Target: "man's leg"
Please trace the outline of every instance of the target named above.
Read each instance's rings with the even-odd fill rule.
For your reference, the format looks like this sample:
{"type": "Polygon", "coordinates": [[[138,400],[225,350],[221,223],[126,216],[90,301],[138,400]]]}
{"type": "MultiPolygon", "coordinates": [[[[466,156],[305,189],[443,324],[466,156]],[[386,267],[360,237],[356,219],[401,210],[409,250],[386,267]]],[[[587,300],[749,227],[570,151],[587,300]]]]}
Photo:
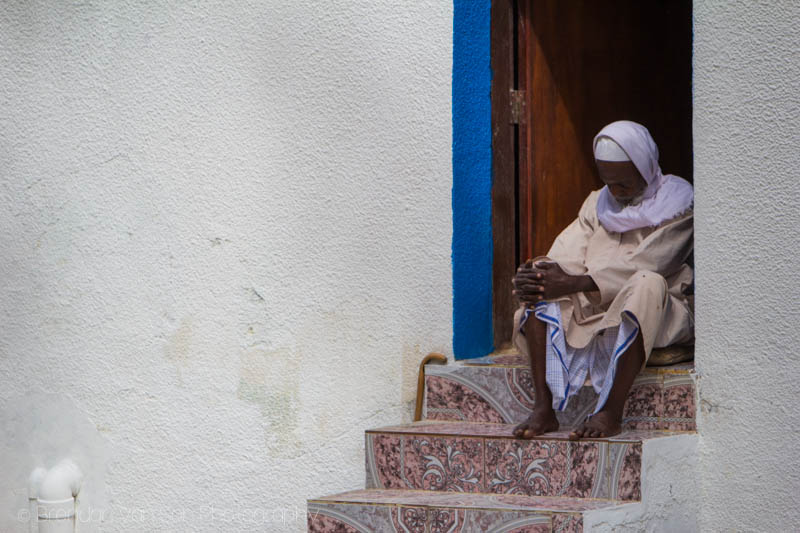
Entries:
{"type": "Polygon", "coordinates": [[[524,329],[528,350],[534,386],[534,407],[532,413],[526,421],[518,425],[512,432],[515,437],[528,439],[534,436],[559,429],[559,424],[552,406],[552,394],[546,382],[546,352],[547,324],[541,321],[531,314],[525,324],[524,329]]]}
{"type": "Polygon", "coordinates": [[[613,436],[621,432],[622,417],[624,405],[631,387],[635,378],[641,369],[645,360],[645,353],[641,330],[640,330],[635,340],[619,358],[617,365],[616,376],[607,400],[602,409],[585,422],[577,429],[570,433],[569,438],[575,440],[582,438],[592,438],[613,436]]]}

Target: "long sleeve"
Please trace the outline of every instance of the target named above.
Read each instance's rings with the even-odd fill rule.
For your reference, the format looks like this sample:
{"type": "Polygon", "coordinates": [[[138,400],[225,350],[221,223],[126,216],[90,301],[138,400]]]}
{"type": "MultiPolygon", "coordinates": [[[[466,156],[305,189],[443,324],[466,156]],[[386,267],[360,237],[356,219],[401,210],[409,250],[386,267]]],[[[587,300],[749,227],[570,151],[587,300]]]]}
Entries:
{"type": "Polygon", "coordinates": [[[587,270],[586,263],[586,251],[590,240],[593,235],[598,224],[595,207],[597,199],[597,191],[594,191],[587,197],[578,213],[578,217],[565,228],[556,238],[547,254],[546,258],[556,262],[569,274],[576,275],[586,274],[587,270]]]}
{"type": "MultiPolygon", "coordinates": [[[[644,270],[657,273],[666,278],[675,273],[683,266],[693,249],[693,215],[691,211],[662,224],[646,236],[638,245],[627,247],[622,246],[618,247],[615,254],[605,260],[589,266],[588,272],[599,289],[600,295],[599,304],[603,305],[612,301],[619,292],[626,281],[637,271],[644,270]]],[[[626,234],[621,234],[623,240],[626,234]]]]}

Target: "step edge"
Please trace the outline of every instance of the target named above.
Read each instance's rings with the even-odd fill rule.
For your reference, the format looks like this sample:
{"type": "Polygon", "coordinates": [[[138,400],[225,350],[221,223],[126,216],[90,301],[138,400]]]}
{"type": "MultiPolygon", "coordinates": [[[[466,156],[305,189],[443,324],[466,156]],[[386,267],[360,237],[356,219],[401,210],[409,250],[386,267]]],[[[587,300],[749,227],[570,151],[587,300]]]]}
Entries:
{"type": "MultiPolygon", "coordinates": [[[[539,435],[528,439],[520,439],[512,435],[486,435],[459,433],[433,432],[426,432],[416,431],[412,428],[400,430],[385,430],[400,425],[366,429],[364,434],[421,435],[436,437],[449,437],[492,439],[500,439],[544,441],[590,442],[621,443],[642,443],[647,441],[687,434],[697,434],[697,431],[656,430],[648,430],[655,432],[663,432],[663,434],[656,434],[643,438],[606,437],[600,438],[584,438],[573,441],[566,437],[558,436],[539,435]]],[[[480,423],[443,420],[435,420],[436,423],[465,425],[463,424],[481,424],[512,427],[515,425],[487,422],[480,423]]]]}
{"type": "MultiPolygon", "coordinates": [[[[621,500],[601,498],[579,498],[559,496],[539,496],[535,497],[554,501],[576,500],[608,504],[601,507],[596,507],[589,509],[575,510],[533,506],[486,507],[455,504],[450,505],[419,503],[400,503],[389,500],[381,502],[377,502],[346,500],[338,500],[332,499],[338,496],[364,490],[372,490],[378,492],[387,492],[391,490],[399,490],[406,494],[417,494],[421,495],[432,494],[442,495],[446,493],[438,491],[433,491],[418,489],[352,489],[352,490],[321,497],[307,499],[306,503],[317,504],[357,505],[392,506],[408,506],[432,508],[452,508],[482,510],[503,512],[504,511],[525,511],[549,513],[574,514],[579,514],[597,510],[615,509],[621,506],[641,504],[639,500],[621,500]]],[[[472,492],[466,494],[480,496],[501,496],[503,494],[479,492],[472,492]]]]}
{"type": "MultiPolygon", "coordinates": [[[[473,363],[457,361],[446,365],[439,365],[429,364],[425,365],[426,370],[429,366],[432,368],[439,366],[445,366],[451,368],[500,368],[527,369],[531,368],[529,364],[511,364],[489,363],[473,363]]],[[[681,368],[657,367],[645,367],[640,374],[648,375],[669,374],[688,375],[692,375],[696,374],[696,368],[689,369],[685,368],[681,368]]]]}

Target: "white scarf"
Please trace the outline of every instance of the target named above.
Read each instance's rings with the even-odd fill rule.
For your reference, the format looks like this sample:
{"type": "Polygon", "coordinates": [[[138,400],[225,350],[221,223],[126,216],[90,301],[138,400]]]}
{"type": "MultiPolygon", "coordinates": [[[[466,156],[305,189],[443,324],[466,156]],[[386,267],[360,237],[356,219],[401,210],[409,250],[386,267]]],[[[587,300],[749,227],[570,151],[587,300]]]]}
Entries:
{"type": "Polygon", "coordinates": [[[623,120],[612,123],[603,128],[594,138],[593,147],[596,146],[598,138],[604,136],[612,139],[623,148],[647,183],[647,187],[641,197],[641,201],[627,206],[619,203],[610,192],[607,186],[602,188],[598,197],[597,210],[598,220],[608,232],[623,232],[644,227],[654,227],[687,211],[693,206],[693,186],[682,178],[671,174],[663,175],[658,162],[658,149],[648,130],[638,123],[623,120]]]}

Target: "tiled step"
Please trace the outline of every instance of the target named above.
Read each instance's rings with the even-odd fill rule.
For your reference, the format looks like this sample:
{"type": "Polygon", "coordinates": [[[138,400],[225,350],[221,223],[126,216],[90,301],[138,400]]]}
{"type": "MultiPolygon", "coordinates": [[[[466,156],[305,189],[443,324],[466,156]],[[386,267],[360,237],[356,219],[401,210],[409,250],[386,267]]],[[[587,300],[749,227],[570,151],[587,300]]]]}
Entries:
{"type": "Polygon", "coordinates": [[[607,510],[615,510],[621,507],[636,505],[604,500],[592,500],[568,498],[534,497],[515,494],[483,494],[386,489],[357,490],[311,500],[307,502],[308,532],[402,532],[461,533],[476,532],[543,533],[548,532],[577,533],[583,531],[583,520],[586,513],[607,510]]]}
{"type": "MultiPolygon", "coordinates": [[[[533,405],[532,393],[533,387],[529,365],[520,354],[494,355],[446,365],[428,364],[425,368],[425,395],[424,418],[434,420],[450,420],[515,424],[525,420],[533,405]]],[[[668,367],[645,368],[635,381],[625,407],[623,426],[629,429],[658,429],[678,431],[695,431],[695,401],[693,363],[685,363],[668,367]]],[[[597,395],[588,383],[569,402],[565,411],[557,414],[562,427],[574,427],[593,411],[597,395]]]]}
{"type": "Polygon", "coordinates": [[[366,432],[366,488],[409,489],[503,494],[512,493],[528,495],[637,501],[641,499],[641,469],[644,443],[650,440],[666,438],[680,433],[658,430],[629,430],[610,438],[568,441],[569,429],[550,433],[528,440],[516,439],[511,434],[514,425],[445,421],[423,421],[415,423],[373,429],[366,432]]]}

